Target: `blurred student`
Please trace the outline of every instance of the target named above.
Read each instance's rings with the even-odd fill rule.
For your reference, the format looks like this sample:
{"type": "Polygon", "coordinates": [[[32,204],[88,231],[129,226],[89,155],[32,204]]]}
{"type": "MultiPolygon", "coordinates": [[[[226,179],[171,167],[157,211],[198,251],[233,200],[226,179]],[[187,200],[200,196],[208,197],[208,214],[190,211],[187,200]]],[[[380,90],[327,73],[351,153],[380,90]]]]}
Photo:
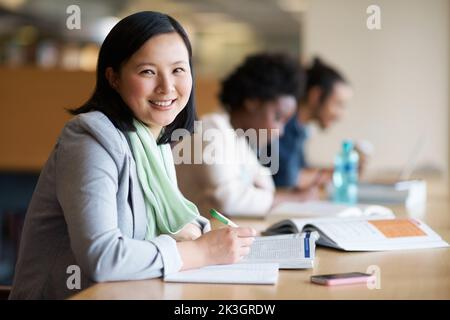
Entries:
{"type": "Polygon", "coordinates": [[[167,15],[155,12],[141,12],[126,17],[114,26],[106,38],[99,53],[96,88],[91,98],[81,107],[71,111],[77,116],[66,124],[41,174],[26,216],[12,291],[10,299],[63,299],[95,282],[133,280],[153,278],[181,270],[215,264],[233,263],[248,253],[255,231],[250,228],[225,228],[209,232],[209,221],[200,216],[196,206],[183,197],[177,188],[175,171],[169,142],[173,131],[181,128],[191,131],[195,117],[191,65],[191,47],[188,37],[179,23],[167,15]]]}
{"type": "Polygon", "coordinates": [[[283,132],[287,120],[294,114],[299,99],[304,89],[305,75],[298,62],[294,59],[282,54],[260,53],[249,57],[222,82],[221,91],[219,96],[225,111],[207,115],[202,118],[201,129],[196,131],[190,139],[185,138],[173,148],[179,186],[184,195],[198,206],[201,213],[207,216],[209,208],[215,208],[229,215],[252,216],[262,216],[268,212],[273,205],[285,200],[300,200],[310,195],[293,190],[276,191],[269,169],[259,163],[255,150],[263,148],[273,139],[283,132]]]}
{"type": "MultiPolygon", "coordinates": [[[[329,128],[340,120],[345,110],[345,106],[352,96],[352,90],[348,83],[339,71],[321,61],[319,58],[315,58],[312,65],[307,71],[307,80],[306,91],[298,106],[297,112],[287,123],[284,134],[279,140],[274,142],[279,144],[279,171],[273,176],[276,187],[297,188],[303,191],[318,186],[323,186],[328,183],[331,179],[333,168],[317,168],[309,166],[305,152],[305,143],[309,137],[308,129],[308,125],[315,123],[324,131],[329,128]]],[[[361,164],[362,169],[365,160],[364,155],[360,154],[361,164]]]]}

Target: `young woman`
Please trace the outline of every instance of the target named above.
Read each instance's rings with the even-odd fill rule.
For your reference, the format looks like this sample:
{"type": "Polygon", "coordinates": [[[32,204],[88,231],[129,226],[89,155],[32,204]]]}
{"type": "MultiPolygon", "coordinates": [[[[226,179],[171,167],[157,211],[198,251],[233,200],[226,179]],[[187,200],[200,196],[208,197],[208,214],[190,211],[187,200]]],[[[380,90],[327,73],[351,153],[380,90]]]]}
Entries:
{"type": "Polygon", "coordinates": [[[143,279],[157,277],[180,270],[213,264],[234,263],[247,254],[255,233],[251,228],[225,228],[209,232],[209,223],[200,216],[196,207],[182,196],[177,186],[174,166],[169,144],[172,132],[179,128],[191,130],[195,116],[191,62],[191,47],[185,31],[174,19],[164,14],[153,12],[140,12],[124,18],[111,31],[102,45],[98,59],[96,88],[91,98],[81,107],[71,112],[78,115],[65,126],[42,172],[27,213],[11,297],[15,299],[65,298],[76,292],[71,288],[84,289],[94,282],[143,279]],[[76,270],[80,270],[81,286],[70,282],[76,270]]]}
{"type": "MultiPolygon", "coordinates": [[[[297,102],[302,93],[305,80],[305,75],[298,62],[287,55],[276,53],[260,53],[247,57],[222,83],[220,98],[226,112],[213,113],[203,117],[201,129],[190,139],[184,139],[173,149],[180,188],[183,193],[199,207],[201,213],[206,216],[210,207],[215,207],[229,215],[250,216],[264,216],[272,207],[280,202],[301,200],[314,195],[300,192],[296,190],[275,190],[270,170],[259,163],[255,150],[259,149],[261,155],[266,144],[283,132],[284,125],[296,110],[297,102]],[[185,156],[185,151],[191,149],[192,160],[185,156]],[[257,136],[257,142],[249,139],[253,132],[257,136]],[[179,157],[178,150],[184,155],[179,157]],[[199,140],[203,145],[198,145],[199,140]]],[[[276,163],[277,153],[273,152],[270,159],[276,163]]],[[[276,171],[276,164],[272,169],[276,171]]]]}

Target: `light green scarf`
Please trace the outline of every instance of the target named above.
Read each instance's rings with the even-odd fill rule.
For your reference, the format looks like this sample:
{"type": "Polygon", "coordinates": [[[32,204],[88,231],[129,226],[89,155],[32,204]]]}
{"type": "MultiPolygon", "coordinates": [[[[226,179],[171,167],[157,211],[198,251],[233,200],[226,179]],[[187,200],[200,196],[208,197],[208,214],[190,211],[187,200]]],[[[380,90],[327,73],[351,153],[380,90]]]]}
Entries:
{"type": "Polygon", "coordinates": [[[141,122],[135,119],[133,123],[137,130],[136,132],[129,132],[129,136],[136,164],[138,177],[143,191],[148,221],[147,225],[146,240],[152,239],[161,234],[173,234],[178,232],[187,224],[193,221],[199,214],[197,207],[183,196],[178,188],[176,180],[176,174],[171,150],[169,144],[157,145],[156,141],[149,129],[141,122]]]}

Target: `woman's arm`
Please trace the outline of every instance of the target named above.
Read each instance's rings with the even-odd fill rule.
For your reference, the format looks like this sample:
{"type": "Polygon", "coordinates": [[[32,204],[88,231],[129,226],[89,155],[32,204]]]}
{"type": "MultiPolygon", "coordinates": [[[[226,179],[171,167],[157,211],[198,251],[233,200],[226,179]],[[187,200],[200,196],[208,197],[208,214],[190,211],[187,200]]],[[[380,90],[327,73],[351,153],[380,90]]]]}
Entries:
{"type": "Polygon", "coordinates": [[[277,189],[274,199],[273,203],[272,208],[284,202],[293,202],[313,200],[319,200],[319,196],[320,192],[317,186],[315,186],[305,190],[301,190],[297,188],[287,189],[277,189]]]}
{"type": "Polygon", "coordinates": [[[150,241],[133,239],[122,234],[119,225],[118,207],[126,207],[127,198],[118,199],[119,173],[124,156],[119,134],[114,127],[105,126],[97,123],[99,133],[97,137],[78,126],[66,129],[59,143],[56,164],[56,191],[58,200],[63,210],[70,238],[72,250],[77,262],[88,277],[95,281],[129,280],[150,278],[160,276],[164,273],[177,271],[181,268],[182,264],[175,240],[165,234],[150,241]]]}
{"type": "Polygon", "coordinates": [[[332,181],[333,168],[304,168],[300,170],[299,174],[297,187],[301,190],[306,190],[315,187],[319,187],[323,188],[332,181]]]}

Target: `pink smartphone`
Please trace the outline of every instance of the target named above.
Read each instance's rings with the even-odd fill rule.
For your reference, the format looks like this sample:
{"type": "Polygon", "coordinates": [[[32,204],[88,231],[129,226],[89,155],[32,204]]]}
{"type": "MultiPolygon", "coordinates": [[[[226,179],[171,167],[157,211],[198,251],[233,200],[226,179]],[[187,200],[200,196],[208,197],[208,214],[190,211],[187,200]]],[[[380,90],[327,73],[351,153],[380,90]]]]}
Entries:
{"type": "Polygon", "coordinates": [[[315,275],[311,276],[311,282],[323,285],[331,286],[336,285],[352,284],[361,283],[366,283],[375,281],[375,275],[365,273],[357,272],[353,272],[349,273],[332,274],[322,275],[315,275]]]}

